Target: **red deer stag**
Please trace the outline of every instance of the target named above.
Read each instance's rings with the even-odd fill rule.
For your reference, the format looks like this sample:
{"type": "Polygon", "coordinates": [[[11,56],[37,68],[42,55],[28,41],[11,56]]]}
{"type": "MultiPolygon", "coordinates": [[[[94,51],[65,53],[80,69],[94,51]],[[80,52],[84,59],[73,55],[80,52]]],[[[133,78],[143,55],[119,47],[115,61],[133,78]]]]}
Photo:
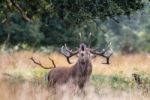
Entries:
{"type": "MultiPolygon", "coordinates": [[[[108,50],[108,48],[104,50],[101,52],[99,52],[93,49],[87,47],[86,44],[83,43],[82,42],[77,50],[73,52],[72,50],[68,49],[68,47],[66,45],[61,47],[61,52],[66,58],[69,64],[70,63],[71,63],[69,59],[70,58],[75,55],[77,55],[78,59],[76,63],[71,67],[57,67],[53,69],[49,71],[48,76],[48,82],[49,86],[61,85],[67,82],[71,79],[73,83],[79,87],[79,89],[82,89],[87,81],[88,81],[91,75],[92,71],[91,55],[98,55],[106,58],[106,63],[104,64],[109,64],[109,59],[112,54],[112,53],[106,55],[106,53],[108,50]]],[[[34,63],[39,65],[44,68],[46,68],[39,63],[37,63],[32,57],[32,59],[34,63]]],[[[52,59],[50,59],[53,63],[54,67],[55,67],[55,65],[52,59]]]]}

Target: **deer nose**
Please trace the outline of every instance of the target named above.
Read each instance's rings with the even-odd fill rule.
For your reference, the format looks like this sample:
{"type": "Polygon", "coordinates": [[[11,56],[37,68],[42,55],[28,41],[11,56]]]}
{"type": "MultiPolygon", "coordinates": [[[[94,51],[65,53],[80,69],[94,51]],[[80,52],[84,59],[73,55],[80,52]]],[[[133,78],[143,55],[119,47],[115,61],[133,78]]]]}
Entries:
{"type": "Polygon", "coordinates": [[[82,54],[81,52],[81,56],[84,56],[83,52],[82,54]]]}

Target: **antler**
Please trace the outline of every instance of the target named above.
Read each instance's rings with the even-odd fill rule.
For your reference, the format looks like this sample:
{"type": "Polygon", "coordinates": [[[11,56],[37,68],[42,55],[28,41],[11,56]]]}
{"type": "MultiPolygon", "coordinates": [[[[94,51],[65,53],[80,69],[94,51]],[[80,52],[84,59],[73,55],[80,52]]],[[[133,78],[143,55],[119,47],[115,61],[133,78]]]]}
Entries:
{"type": "Polygon", "coordinates": [[[40,62],[39,60],[39,62],[35,61],[35,60],[32,56],[30,59],[36,64],[40,66],[45,69],[49,69],[57,67],[56,66],[53,60],[49,57],[49,60],[53,62],[52,63],[54,67],[48,67],[50,68],[43,66],[40,62]]]}
{"type": "Polygon", "coordinates": [[[70,58],[78,53],[78,50],[74,51],[73,53],[72,50],[69,50],[65,43],[65,46],[63,46],[61,47],[61,53],[66,57],[68,63],[71,64],[71,63],[70,61],[69,58],[70,58]],[[64,52],[64,47],[65,47],[65,50],[68,51],[66,53],[64,52]],[[67,54],[66,54],[67,53],[67,54]]]}
{"type": "Polygon", "coordinates": [[[90,31],[88,38],[89,43],[88,45],[89,49],[91,45],[91,37],[92,33],[90,31]]]}
{"type": "Polygon", "coordinates": [[[108,56],[108,53],[106,56],[106,52],[109,50],[109,46],[105,49],[104,49],[100,52],[97,51],[93,49],[93,51],[91,48],[90,52],[93,54],[101,56],[105,58],[106,58],[106,63],[102,63],[105,64],[110,64],[110,60],[109,62],[110,58],[110,56],[114,53],[111,52],[108,56]]]}
{"type": "Polygon", "coordinates": [[[79,44],[82,43],[82,36],[81,32],[78,33],[79,37],[79,44]]]}

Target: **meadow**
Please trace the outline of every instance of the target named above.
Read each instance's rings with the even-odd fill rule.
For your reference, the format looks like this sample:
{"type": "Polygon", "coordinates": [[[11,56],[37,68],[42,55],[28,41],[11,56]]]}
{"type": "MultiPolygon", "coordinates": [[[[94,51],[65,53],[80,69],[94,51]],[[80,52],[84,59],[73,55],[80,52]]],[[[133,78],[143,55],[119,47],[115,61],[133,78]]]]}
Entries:
{"type": "MultiPolygon", "coordinates": [[[[57,94],[59,100],[114,100],[149,100],[150,98],[150,55],[148,54],[140,54],[124,55],[120,55],[114,54],[111,58],[111,64],[109,65],[101,64],[106,61],[105,60],[104,58],[97,57],[94,59],[92,59],[93,70],[91,78],[90,85],[86,87],[85,88],[87,95],[83,98],[77,95],[71,96],[68,93],[69,89],[64,84],[60,90],[64,91],[57,94]],[[132,74],[138,74],[142,83],[140,84],[136,81],[135,80],[132,74]]],[[[46,78],[47,72],[50,70],[43,69],[39,66],[33,63],[29,58],[33,57],[38,61],[39,61],[45,66],[49,67],[53,67],[52,63],[49,61],[48,57],[52,58],[54,61],[57,67],[63,67],[61,66],[69,67],[73,65],[77,60],[76,56],[70,59],[74,63],[72,64],[68,64],[65,58],[65,57],[58,53],[45,53],[41,52],[23,51],[18,51],[20,52],[8,53],[0,53],[0,100],[55,100],[55,98],[51,94],[47,88],[47,82],[46,78]]]]}

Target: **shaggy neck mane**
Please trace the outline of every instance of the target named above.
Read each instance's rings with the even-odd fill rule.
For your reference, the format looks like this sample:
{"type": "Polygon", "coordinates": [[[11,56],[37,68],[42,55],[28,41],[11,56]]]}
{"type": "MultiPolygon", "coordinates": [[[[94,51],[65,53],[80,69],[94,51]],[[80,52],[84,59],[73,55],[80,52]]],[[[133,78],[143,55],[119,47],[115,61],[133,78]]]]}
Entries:
{"type": "Polygon", "coordinates": [[[92,65],[90,60],[89,59],[85,59],[85,60],[82,59],[82,60],[79,60],[77,62],[72,68],[72,75],[73,77],[80,76],[85,76],[83,77],[88,76],[89,71],[91,72],[92,70],[92,65]],[[83,60],[83,61],[83,62],[81,61],[83,60]],[[90,69],[91,70],[89,70],[89,69],[90,69]]]}

